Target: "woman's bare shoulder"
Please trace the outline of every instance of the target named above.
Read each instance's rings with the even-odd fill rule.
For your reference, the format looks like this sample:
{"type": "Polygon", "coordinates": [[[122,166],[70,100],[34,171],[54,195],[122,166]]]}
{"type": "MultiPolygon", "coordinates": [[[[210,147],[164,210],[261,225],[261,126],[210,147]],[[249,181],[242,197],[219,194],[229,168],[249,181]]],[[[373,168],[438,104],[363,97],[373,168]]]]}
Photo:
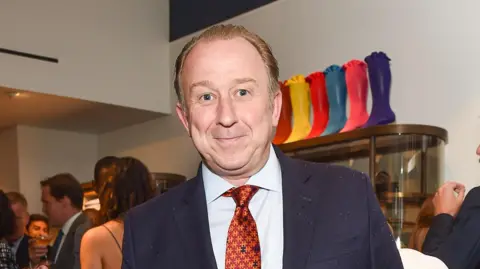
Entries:
{"type": "Polygon", "coordinates": [[[100,245],[105,242],[109,242],[110,241],[105,239],[112,237],[112,232],[116,237],[118,233],[123,231],[123,225],[120,223],[111,221],[109,222],[108,222],[103,225],[92,228],[87,231],[84,235],[82,239],[82,242],[87,241],[91,242],[93,244],[100,245]]]}
{"type": "Polygon", "coordinates": [[[106,237],[109,236],[108,231],[104,228],[106,227],[99,226],[90,229],[86,231],[82,238],[82,244],[87,244],[93,246],[99,245],[97,244],[100,243],[104,242],[106,237]]]}

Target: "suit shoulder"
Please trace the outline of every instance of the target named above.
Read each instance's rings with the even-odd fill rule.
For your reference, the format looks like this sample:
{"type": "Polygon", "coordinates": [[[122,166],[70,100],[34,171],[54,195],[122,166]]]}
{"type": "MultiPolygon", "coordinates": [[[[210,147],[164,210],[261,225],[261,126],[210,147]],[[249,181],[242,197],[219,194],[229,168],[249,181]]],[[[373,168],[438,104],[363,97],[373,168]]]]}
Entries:
{"type": "Polygon", "coordinates": [[[195,184],[196,178],[189,180],[174,188],[165,193],[158,195],[146,202],[130,210],[127,214],[127,216],[137,218],[147,219],[151,216],[152,212],[160,212],[171,209],[177,205],[185,196],[185,192],[195,184]]]}
{"type": "Polygon", "coordinates": [[[480,206],[480,186],[477,186],[470,190],[466,196],[462,206],[464,208],[476,208],[480,206]]]}
{"type": "Polygon", "coordinates": [[[480,186],[478,186],[473,188],[472,188],[467,195],[477,197],[475,198],[480,199],[480,186]]]}
{"type": "Polygon", "coordinates": [[[308,183],[312,188],[321,189],[329,188],[332,192],[345,197],[349,197],[353,198],[358,196],[363,197],[366,195],[367,189],[371,184],[368,176],[364,173],[344,166],[321,163],[317,163],[299,160],[304,166],[310,177],[308,183]]]}
{"type": "Polygon", "coordinates": [[[339,180],[344,179],[348,180],[353,179],[363,179],[362,181],[364,184],[364,180],[368,180],[368,176],[364,173],[345,166],[332,164],[320,163],[311,162],[305,161],[299,161],[303,162],[305,166],[309,171],[312,176],[325,178],[327,180],[339,180]]]}

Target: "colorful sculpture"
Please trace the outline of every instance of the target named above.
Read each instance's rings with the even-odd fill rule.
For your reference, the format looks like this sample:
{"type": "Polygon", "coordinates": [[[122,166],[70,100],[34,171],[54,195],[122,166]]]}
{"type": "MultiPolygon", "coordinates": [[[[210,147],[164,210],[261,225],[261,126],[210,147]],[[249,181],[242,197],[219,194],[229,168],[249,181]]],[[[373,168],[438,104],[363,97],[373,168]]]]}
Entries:
{"type": "Polygon", "coordinates": [[[284,143],[289,143],[305,139],[311,131],[310,116],[310,99],[309,86],[305,79],[303,75],[296,75],[287,81],[286,85],[289,86],[291,102],[293,114],[293,124],[292,131],[289,137],[284,143]]]}
{"type": "Polygon", "coordinates": [[[347,89],[345,79],[345,72],[340,66],[336,65],[332,65],[324,71],[326,82],[327,93],[329,104],[329,118],[327,126],[325,130],[322,134],[322,136],[338,133],[344,127],[347,120],[346,115],[346,101],[347,89]]]}
{"type": "Polygon", "coordinates": [[[313,112],[312,128],[306,139],[308,139],[320,136],[324,131],[327,125],[329,116],[329,106],[326,88],[325,75],[321,72],[315,72],[307,76],[306,80],[309,84],[310,88],[311,103],[313,112]]]}
{"type": "Polygon", "coordinates": [[[345,132],[353,130],[360,127],[366,123],[369,117],[367,110],[368,86],[367,67],[364,61],[356,60],[351,60],[343,66],[345,73],[345,78],[350,108],[349,116],[344,128],[339,132],[345,132]]]}
{"type": "Polygon", "coordinates": [[[372,96],[372,108],[369,119],[363,127],[367,127],[387,124],[395,122],[396,118],[395,114],[391,108],[390,103],[391,78],[390,59],[384,52],[375,52],[368,56],[364,59],[368,66],[368,72],[372,96]]]}
{"type": "Polygon", "coordinates": [[[292,129],[292,124],[291,120],[292,114],[292,110],[290,94],[289,87],[280,81],[279,83],[282,94],[282,106],[278,124],[275,136],[273,140],[273,144],[278,145],[282,144],[287,140],[291,133],[292,129]]]}

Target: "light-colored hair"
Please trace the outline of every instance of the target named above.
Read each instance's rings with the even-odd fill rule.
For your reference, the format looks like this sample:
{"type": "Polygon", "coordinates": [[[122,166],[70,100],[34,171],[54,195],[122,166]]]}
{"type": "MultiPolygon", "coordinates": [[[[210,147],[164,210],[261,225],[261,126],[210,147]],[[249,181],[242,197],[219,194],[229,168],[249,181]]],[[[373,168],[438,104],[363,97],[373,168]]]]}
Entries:
{"type": "Polygon", "coordinates": [[[174,86],[178,101],[181,103],[183,108],[185,108],[185,102],[182,89],[181,88],[181,79],[182,73],[187,56],[196,45],[202,42],[207,42],[217,40],[230,40],[236,38],[243,38],[255,47],[255,48],[260,55],[264,63],[268,73],[269,79],[269,84],[270,98],[279,90],[278,77],[279,79],[279,69],[277,61],[273,54],[271,49],[267,42],[264,41],[261,37],[254,33],[247,30],[245,27],[237,25],[228,24],[226,25],[216,25],[209,28],[199,35],[192,38],[183,48],[176,60],[174,70],[174,86]]]}
{"type": "Polygon", "coordinates": [[[416,223],[409,240],[409,248],[416,249],[414,250],[422,251],[424,241],[431,225],[433,220],[434,215],[435,207],[433,203],[433,196],[429,196],[423,203],[421,208],[417,217],[416,223]]]}
{"type": "Polygon", "coordinates": [[[5,194],[7,196],[9,200],[12,205],[17,203],[22,205],[26,208],[28,207],[28,203],[24,195],[18,192],[9,192],[5,194]]]}

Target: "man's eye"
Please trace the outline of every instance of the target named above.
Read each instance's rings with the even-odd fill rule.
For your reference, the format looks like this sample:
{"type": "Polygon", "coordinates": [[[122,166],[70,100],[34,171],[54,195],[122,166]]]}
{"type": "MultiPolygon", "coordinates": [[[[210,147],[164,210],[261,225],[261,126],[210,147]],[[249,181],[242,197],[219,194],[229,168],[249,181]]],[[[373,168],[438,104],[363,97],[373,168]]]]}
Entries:
{"type": "Polygon", "coordinates": [[[238,89],[238,93],[240,96],[244,96],[248,94],[248,91],[244,89],[240,89],[239,91],[238,89]]]}
{"type": "Polygon", "coordinates": [[[204,101],[209,101],[213,99],[213,96],[210,94],[206,94],[202,95],[200,99],[204,101]]]}

